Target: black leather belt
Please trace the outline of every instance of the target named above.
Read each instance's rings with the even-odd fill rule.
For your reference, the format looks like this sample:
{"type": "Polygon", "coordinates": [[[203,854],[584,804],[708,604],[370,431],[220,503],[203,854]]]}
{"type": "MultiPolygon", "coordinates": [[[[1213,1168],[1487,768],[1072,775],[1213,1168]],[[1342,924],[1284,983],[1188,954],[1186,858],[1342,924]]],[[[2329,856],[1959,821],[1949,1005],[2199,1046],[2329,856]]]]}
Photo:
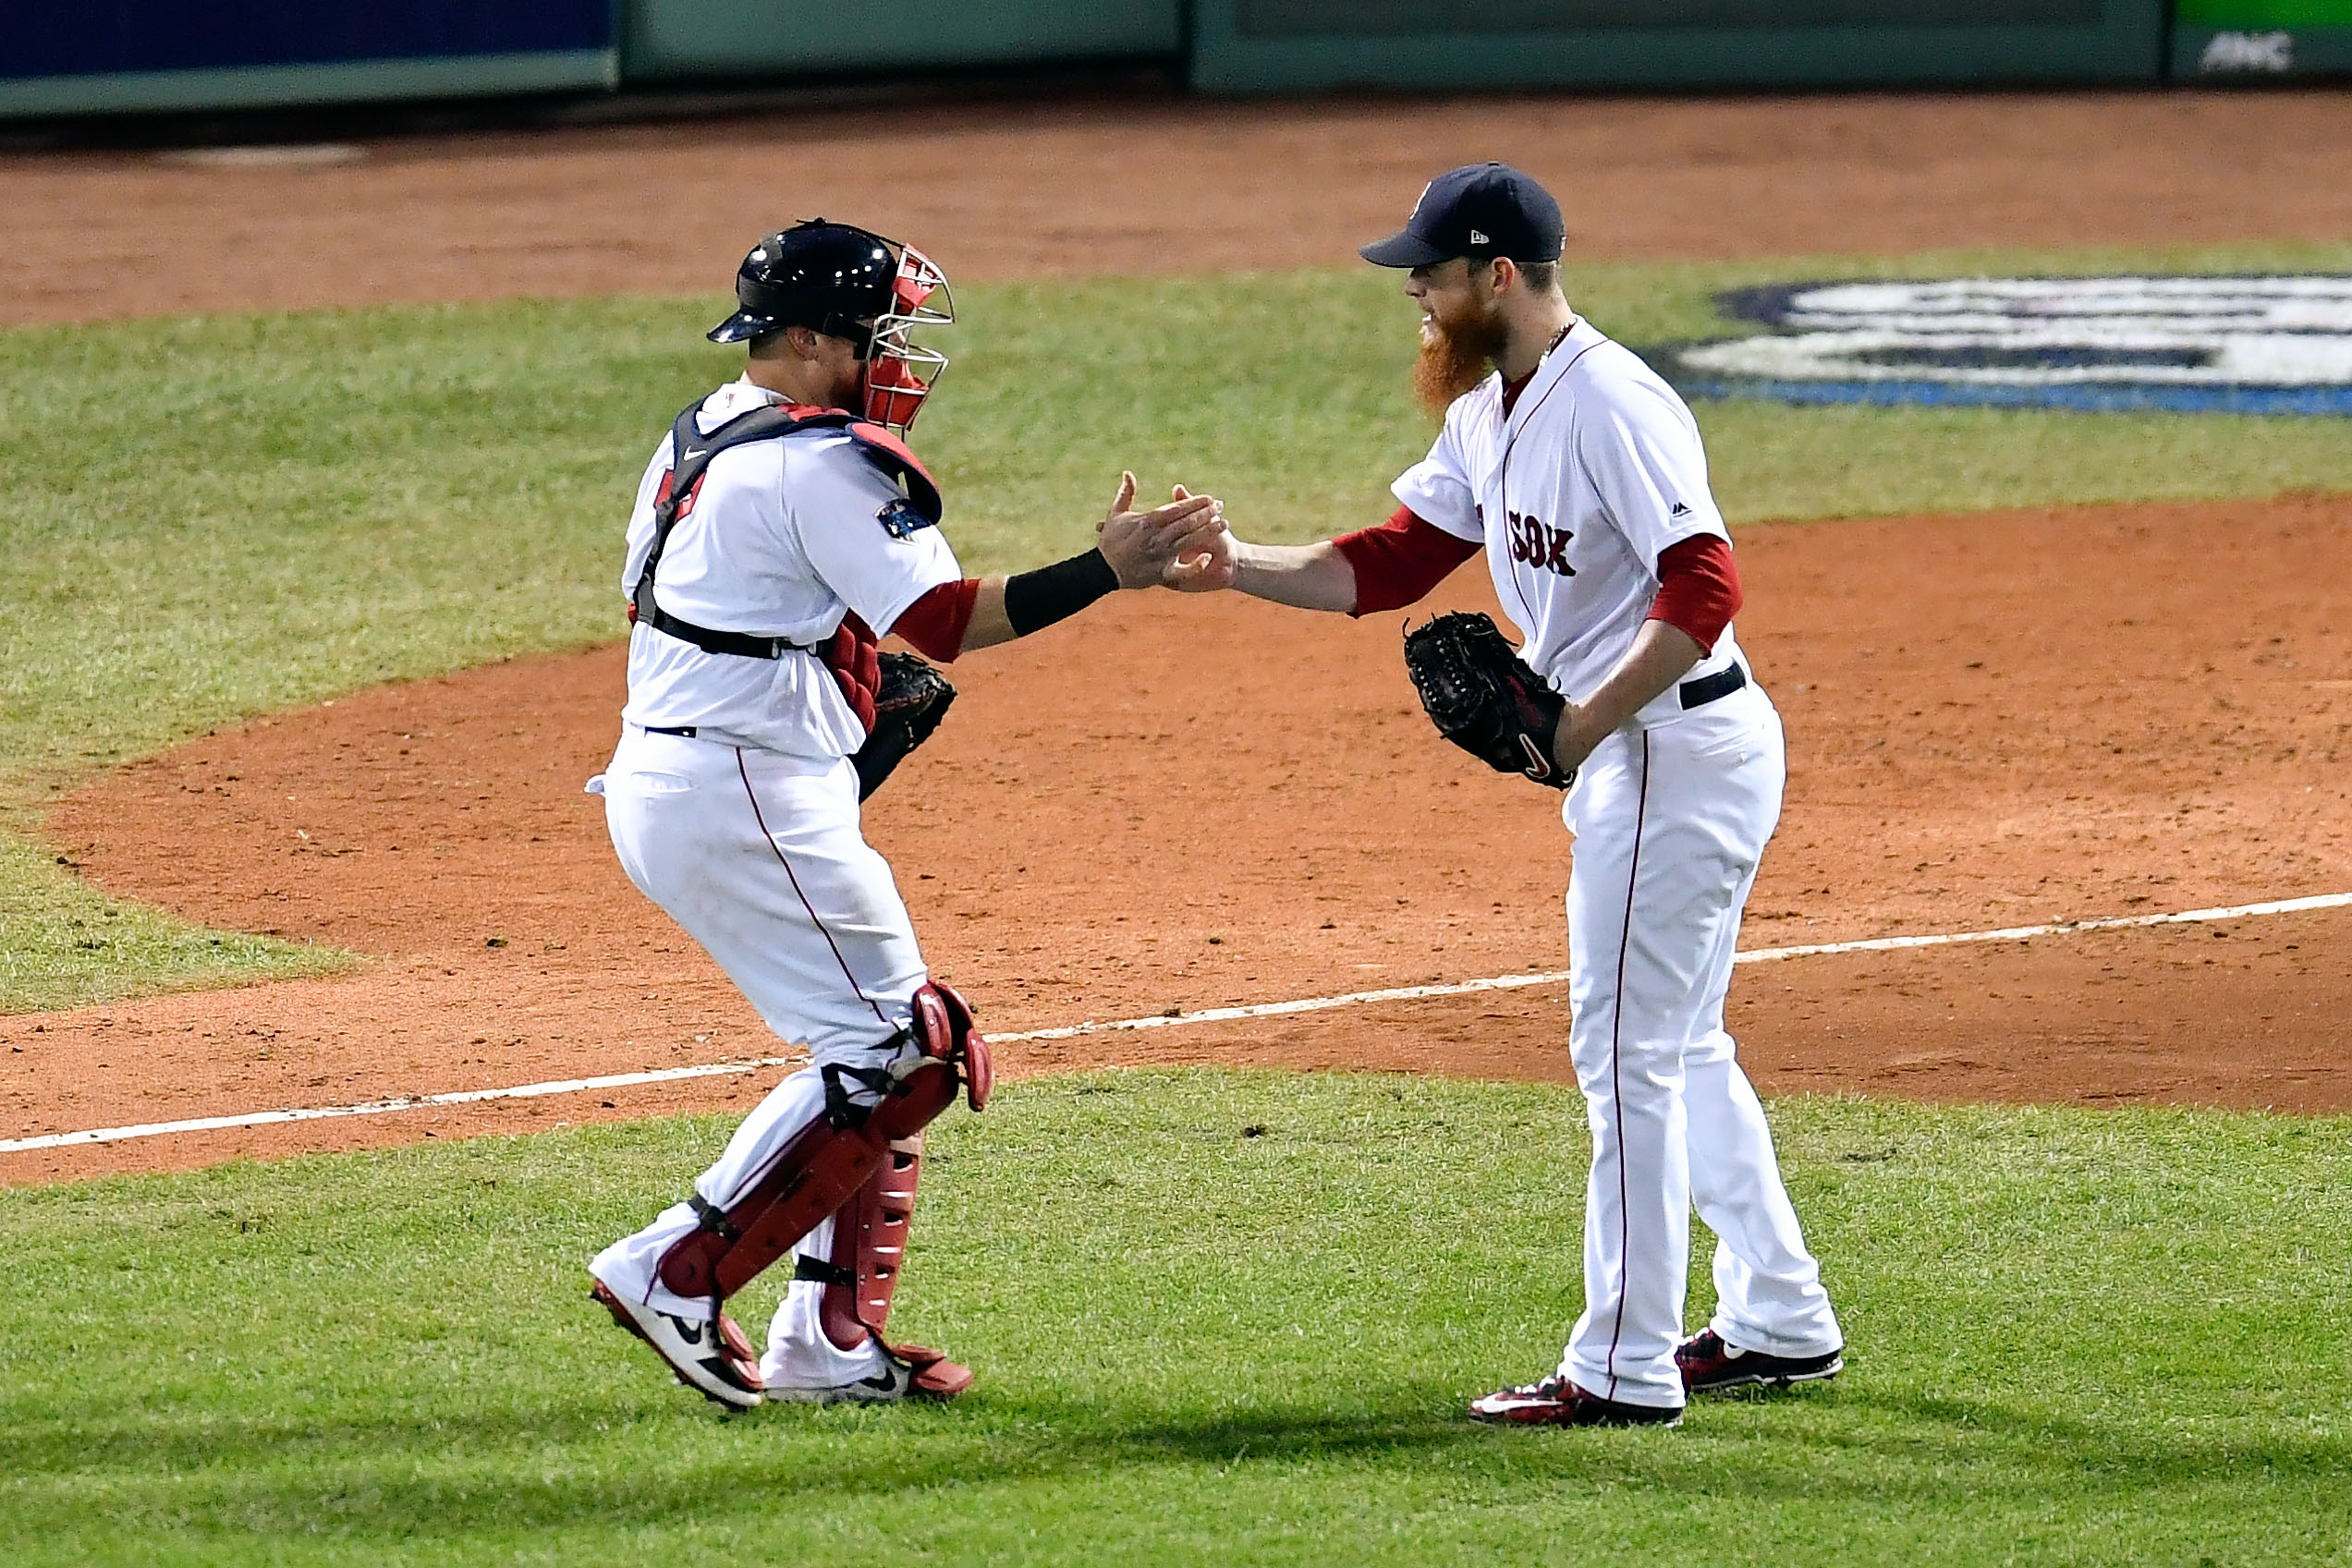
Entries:
{"type": "Polygon", "coordinates": [[[696,737],[698,731],[697,726],[689,725],[685,726],[640,726],[646,734],[679,736],[689,738],[696,737]]]}
{"type": "Polygon", "coordinates": [[[1705,705],[1737,691],[1748,684],[1748,675],[1743,665],[1736,662],[1731,665],[1711,676],[1683,683],[1679,687],[1680,707],[1687,711],[1705,705]]]}

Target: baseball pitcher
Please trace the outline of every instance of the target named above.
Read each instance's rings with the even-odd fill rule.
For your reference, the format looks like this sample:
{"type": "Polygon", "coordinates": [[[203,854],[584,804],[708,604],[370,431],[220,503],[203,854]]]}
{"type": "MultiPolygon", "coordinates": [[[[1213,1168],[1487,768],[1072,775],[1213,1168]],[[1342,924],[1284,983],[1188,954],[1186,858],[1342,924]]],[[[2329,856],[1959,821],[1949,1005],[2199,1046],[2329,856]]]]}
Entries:
{"type": "Polygon", "coordinates": [[[1495,1422],[1578,1426],[1676,1424],[1689,1392],[1829,1379],[1842,1368],[1843,1337],[1784,1187],[1762,1110],[1737,1059],[1723,1016],[1742,909],[1780,810],[1785,768],[1782,725],[1732,634],[1741,590],[1694,419],[1676,393],[1639,359],[1571,310],[1556,282],[1564,236],[1558,205],[1534,180],[1501,164],[1456,168],[1429,184],[1403,233],[1362,249],[1366,261],[1407,271],[1406,291],[1422,310],[1415,393],[1444,421],[1430,454],[1394,483],[1400,507],[1385,525],[1302,548],[1216,541],[1216,577],[1274,602],[1357,615],[1410,605],[1481,549],[1519,649],[1484,616],[1444,616],[1408,639],[1408,666],[1440,731],[1493,767],[1561,790],[1575,856],[1567,892],[1573,1052],[1593,1141],[1584,1229],[1585,1308],[1554,1374],[1474,1400],[1470,1414],[1495,1422]],[[1705,1331],[1684,1337],[1688,1218],[1692,1205],[1716,1234],[1717,1312],[1705,1331]]]}
{"type": "Polygon", "coordinates": [[[1210,541],[1224,528],[1216,502],[1199,496],[1137,512],[1133,476],[1123,476],[1093,550],[1011,577],[966,578],[940,531],[942,495],[904,439],[945,359],[915,335],[954,319],[946,278],[918,249],[821,218],[767,236],[746,256],[736,281],[739,309],[707,335],[749,346],[745,373],[682,411],[647,466],[628,527],[622,585],[633,623],[622,735],[606,772],[591,783],[628,878],[709,953],[781,1039],[806,1045],[811,1055],[749,1115],[688,1197],[592,1259],[593,1296],[689,1386],[725,1405],[954,1397],[973,1375],[939,1353],[884,1338],[916,1196],[924,1127],[961,1092],[977,1112],[991,1088],[988,1049],[961,997],[931,980],[890,869],[860,834],[860,802],[938,722],[953,691],[921,659],[876,651],[879,638],[894,633],[935,661],[1038,631],[1118,589],[1213,586],[1210,541]],[[760,1355],[723,1309],[725,1299],[788,1254],[795,1272],[760,1355]]]}

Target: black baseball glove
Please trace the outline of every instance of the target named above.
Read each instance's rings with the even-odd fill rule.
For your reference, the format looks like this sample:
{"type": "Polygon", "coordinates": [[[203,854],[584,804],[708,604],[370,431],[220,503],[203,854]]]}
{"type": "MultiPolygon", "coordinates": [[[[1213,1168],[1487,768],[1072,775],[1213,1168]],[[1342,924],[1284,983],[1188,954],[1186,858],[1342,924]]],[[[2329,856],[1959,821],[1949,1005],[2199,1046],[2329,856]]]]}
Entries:
{"type": "Polygon", "coordinates": [[[1406,635],[1403,654],[1424,709],[1442,735],[1498,772],[1519,774],[1563,790],[1574,783],[1575,770],[1560,768],[1554,755],[1554,739],[1566,702],[1520,658],[1489,615],[1456,612],[1440,616],[1406,635]]]}
{"type": "Polygon", "coordinates": [[[929,739],[954,700],[955,689],[939,672],[914,655],[886,650],[878,655],[879,681],[875,700],[875,717],[867,740],[851,759],[859,778],[859,800],[869,798],[908,754],[929,739]]]}

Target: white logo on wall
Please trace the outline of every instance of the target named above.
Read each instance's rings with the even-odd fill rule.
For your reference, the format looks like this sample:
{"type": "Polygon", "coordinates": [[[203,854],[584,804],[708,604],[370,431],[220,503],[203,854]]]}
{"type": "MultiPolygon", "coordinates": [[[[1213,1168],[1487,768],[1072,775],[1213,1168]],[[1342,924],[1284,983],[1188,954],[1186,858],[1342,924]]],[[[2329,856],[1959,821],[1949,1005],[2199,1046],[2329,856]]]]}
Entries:
{"type": "Polygon", "coordinates": [[[2285,30],[2262,32],[2223,31],[2213,34],[2200,53],[2198,67],[2200,73],[2248,72],[2285,73],[2293,69],[2293,34],[2285,30]]]}
{"type": "Polygon", "coordinates": [[[1727,313],[1773,328],[1758,335],[1678,346],[1656,355],[1660,368],[1687,391],[1700,395],[1756,396],[1802,403],[1891,403],[2352,415],[2352,276],[2119,276],[1814,283],[1741,291],[1720,301],[1727,313]]]}

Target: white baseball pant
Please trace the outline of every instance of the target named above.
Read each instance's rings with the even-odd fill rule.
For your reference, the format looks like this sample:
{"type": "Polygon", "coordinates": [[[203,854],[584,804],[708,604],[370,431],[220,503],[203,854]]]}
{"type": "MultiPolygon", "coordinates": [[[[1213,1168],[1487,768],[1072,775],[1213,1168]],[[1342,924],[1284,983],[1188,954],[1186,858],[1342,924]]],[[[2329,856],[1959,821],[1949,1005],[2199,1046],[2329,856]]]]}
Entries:
{"type": "Polygon", "coordinates": [[[1623,729],[1605,739],[1582,768],[1563,809],[1576,844],[1566,900],[1571,957],[1571,1053],[1585,1098],[1592,1143],[1584,1235],[1585,1304],[1558,1370],[1579,1387],[1605,1398],[1652,1406],[1681,1406],[1685,1396],[1673,1354],[1682,1336],[1692,1205],[1718,1238],[1713,1271],[1720,1303],[1711,1327],[1735,1347],[1798,1357],[1838,1349],[1843,1337],[1782,1180],[1768,1125],[1723,1020],[1742,910],[1780,811],[1785,770],[1782,723],[1769,699],[1754,684],[1662,725],[1623,729]]]}
{"type": "MultiPolygon", "coordinates": [[[[929,978],[906,909],[885,860],[861,838],[856,772],[846,759],[803,758],[627,727],[606,773],[589,786],[605,798],[608,830],[629,880],[711,954],[781,1040],[808,1046],[811,1064],[788,1075],[745,1119],[695,1189],[722,1210],[738,1202],[786,1142],[825,1112],[822,1069],[829,1064],[874,1070],[916,1049],[905,1038],[914,992],[929,978]]],[[[775,1313],[761,1369],[771,1386],[838,1386],[879,1370],[884,1353],[873,1339],[850,1353],[836,1349],[819,1325],[822,1282],[794,1282],[775,1313]]],[[[678,1297],[654,1273],[669,1246],[697,1228],[695,1210],[684,1201],[664,1209],[648,1227],[604,1248],[590,1270],[616,1294],[692,1319],[711,1317],[709,1299],[678,1297]]],[[[795,1253],[823,1258],[830,1248],[830,1219],[800,1241],[795,1253]]]]}

